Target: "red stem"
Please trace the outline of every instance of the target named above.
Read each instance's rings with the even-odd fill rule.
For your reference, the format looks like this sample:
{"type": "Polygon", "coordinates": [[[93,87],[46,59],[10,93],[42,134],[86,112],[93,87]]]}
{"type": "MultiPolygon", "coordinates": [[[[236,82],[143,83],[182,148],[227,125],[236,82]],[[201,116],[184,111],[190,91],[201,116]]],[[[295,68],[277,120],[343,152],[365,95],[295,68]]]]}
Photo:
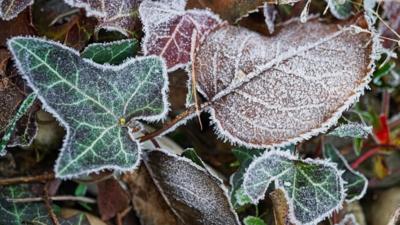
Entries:
{"type": "Polygon", "coordinates": [[[359,165],[365,161],[369,158],[376,154],[380,151],[380,147],[375,147],[369,150],[354,161],[351,165],[352,168],[355,169],[359,167],[359,165]]]}

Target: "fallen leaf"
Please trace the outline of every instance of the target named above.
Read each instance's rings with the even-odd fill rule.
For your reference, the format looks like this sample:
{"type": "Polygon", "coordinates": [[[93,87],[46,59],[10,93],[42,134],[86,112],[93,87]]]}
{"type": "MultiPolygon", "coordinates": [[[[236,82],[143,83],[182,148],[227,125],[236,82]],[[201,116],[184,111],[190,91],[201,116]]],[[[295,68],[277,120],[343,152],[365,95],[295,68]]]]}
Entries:
{"type": "Polygon", "coordinates": [[[19,1],[11,0],[0,0],[0,18],[7,21],[8,20],[10,20],[18,16],[19,12],[20,13],[26,8],[34,2],[33,0],[17,0],[19,1]]]}
{"type": "MultiPolygon", "coordinates": [[[[400,35],[399,37],[400,31],[400,3],[396,1],[392,1],[388,0],[390,1],[384,1],[383,4],[384,17],[388,18],[386,24],[382,23],[382,21],[379,25],[379,28],[382,36],[388,38],[394,39],[395,40],[400,41],[400,35]]],[[[382,45],[386,48],[390,48],[397,44],[396,43],[395,41],[388,40],[384,40],[382,45]]]]}
{"type": "Polygon", "coordinates": [[[338,223],[334,225],[360,225],[357,222],[355,217],[354,214],[346,214],[345,217],[338,223]]]}
{"type": "Polygon", "coordinates": [[[96,28],[96,33],[101,29],[112,31],[116,31],[120,32],[126,36],[132,36],[138,27],[138,16],[137,9],[141,1],[142,0],[101,0],[97,1],[85,0],[63,0],[68,4],[74,7],[84,8],[88,16],[94,16],[99,19],[99,23],[96,28]]]}
{"type": "Polygon", "coordinates": [[[275,184],[275,189],[281,189],[285,194],[287,202],[289,206],[289,215],[290,223],[308,225],[318,223],[341,207],[345,198],[345,194],[344,183],[337,168],[334,164],[320,160],[307,159],[303,160],[291,154],[287,151],[276,151],[272,150],[266,152],[251,163],[245,174],[243,186],[246,194],[251,198],[255,205],[259,200],[263,199],[268,188],[272,183],[275,184]]]}
{"type": "Polygon", "coordinates": [[[116,216],[120,212],[127,208],[129,205],[129,197],[125,190],[124,190],[116,179],[112,178],[113,179],[108,179],[97,184],[98,190],[98,196],[97,200],[98,202],[98,206],[102,220],[106,221],[116,216]]]}
{"type": "Polygon", "coordinates": [[[263,14],[265,18],[265,23],[268,29],[268,31],[270,34],[274,33],[275,27],[275,21],[277,13],[275,6],[265,3],[263,7],[263,14]]]}
{"type": "Polygon", "coordinates": [[[145,55],[158,55],[165,59],[169,71],[173,71],[179,68],[185,67],[190,60],[191,46],[194,31],[196,33],[196,40],[201,40],[212,30],[221,23],[219,17],[207,10],[189,10],[185,11],[186,0],[174,0],[176,1],[162,0],[157,2],[149,0],[145,0],[139,7],[139,12],[144,28],[145,35],[142,46],[145,55]]]}
{"type": "Polygon", "coordinates": [[[335,18],[343,20],[348,19],[352,14],[352,4],[353,4],[351,0],[324,0],[327,2],[331,13],[335,18]]]}
{"type": "Polygon", "coordinates": [[[144,156],[144,163],[151,177],[164,199],[178,218],[183,224],[200,225],[239,225],[238,217],[230,205],[228,196],[222,182],[217,178],[212,175],[206,170],[188,159],[167,153],[160,150],[155,150],[146,153],[144,156]]]}
{"type": "Polygon", "coordinates": [[[168,110],[166,97],[168,79],[164,62],[158,57],[153,56],[131,59],[118,66],[100,65],[89,60],[80,58],[79,53],[72,49],[55,42],[35,38],[13,37],[8,43],[11,51],[24,78],[37,93],[45,108],[58,118],[67,131],[67,135],[55,168],[56,176],[66,178],[101,170],[108,168],[123,171],[134,169],[139,161],[140,147],[138,141],[130,138],[123,121],[128,121],[132,119],[141,119],[149,121],[153,121],[163,118],[168,110]]]}
{"type": "Polygon", "coordinates": [[[355,21],[340,25],[334,24],[323,24],[313,19],[304,24],[295,19],[288,23],[274,37],[265,37],[240,27],[226,26],[211,33],[203,42],[196,53],[194,68],[198,85],[197,89],[211,104],[209,110],[212,120],[216,125],[218,134],[226,140],[249,147],[268,148],[275,146],[282,146],[297,143],[323,132],[336,123],[341,114],[354,103],[363,92],[371,79],[374,64],[376,45],[372,40],[371,34],[364,32],[355,33],[352,25],[365,23],[364,17],[360,17],[355,21]]]}
{"type": "Polygon", "coordinates": [[[22,35],[30,35],[34,34],[34,29],[30,26],[31,22],[30,14],[28,10],[23,11],[18,17],[10,21],[0,20],[0,25],[1,29],[0,36],[0,47],[6,47],[6,43],[9,38],[13,36],[22,35]]]}

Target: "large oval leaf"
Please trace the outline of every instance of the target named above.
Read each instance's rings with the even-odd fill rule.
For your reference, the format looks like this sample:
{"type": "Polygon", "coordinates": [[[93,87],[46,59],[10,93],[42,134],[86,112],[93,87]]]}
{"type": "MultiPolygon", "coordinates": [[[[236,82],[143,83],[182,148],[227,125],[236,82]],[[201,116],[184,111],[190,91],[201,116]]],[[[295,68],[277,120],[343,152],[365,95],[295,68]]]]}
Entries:
{"type": "MultiPolygon", "coordinates": [[[[273,37],[265,37],[244,28],[230,26],[226,26],[210,34],[197,51],[194,66],[198,89],[211,104],[211,114],[221,136],[233,142],[252,147],[263,147],[280,146],[301,141],[326,130],[331,126],[336,123],[342,112],[358,99],[369,82],[373,64],[373,44],[371,34],[364,32],[355,33],[354,21],[350,24],[323,24],[314,19],[304,24],[297,20],[290,21],[273,37]]],[[[365,20],[361,17],[357,19],[358,24],[366,24],[365,20]]]]}

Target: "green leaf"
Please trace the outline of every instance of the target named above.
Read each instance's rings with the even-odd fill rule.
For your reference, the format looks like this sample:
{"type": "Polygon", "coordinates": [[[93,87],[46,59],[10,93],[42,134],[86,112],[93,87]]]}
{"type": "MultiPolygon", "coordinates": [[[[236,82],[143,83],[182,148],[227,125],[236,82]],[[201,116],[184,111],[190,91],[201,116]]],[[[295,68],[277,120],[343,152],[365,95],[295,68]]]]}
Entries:
{"type": "Polygon", "coordinates": [[[299,224],[315,224],[321,221],[333,212],[341,207],[345,196],[343,184],[343,180],[335,165],[326,161],[309,159],[300,159],[286,151],[278,151],[274,150],[265,153],[251,163],[245,174],[243,186],[246,193],[252,200],[254,204],[265,197],[265,193],[272,182],[275,184],[275,189],[281,189],[285,194],[289,207],[289,218],[292,223],[299,224]]]}
{"type": "Polygon", "coordinates": [[[384,85],[383,84],[382,79],[392,71],[396,66],[395,62],[391,61],[390,61],[383,65],[382,65],[375,70],[373,74],[373,83],[378,86],[384,85]]]}
{"type": "Polygon", "coordinates": [[[244,175],[248,167],[254,158],[261,155],[265,150],[256,149],[236,148],[232,150],[232,151],[235,156],[238,160],[240,165],[239,169],[230,177],[230,182],[231,186],[230,193],[231,202],[234,208],[236,209],[247,204],[251,203],[251,200],[249,196],[247,196],[242,187],[244,175]]]}
{"type": "Polygon", "coordinates": [[[182,156],[189,159],[196,164],[202,167],[202,168],[206,168],[205,164],[204,163],[198,155],[193,148],[188,148],[187,150],[186,148],[182,154],[182,156]]]}
{"type": "Polygon", "coordinates": [[[89,60],[82,59],[76,51],[54,42],[36,38],[16,37],[9,40],[8,45],[21,73],[38,95],[45,109],[52,113],[63,125],[68,131],[55,168],[56,177],[67,178],[105,169],[114,169],[120,171],[134,170],[140,160],[140,147],[138,141],[130,139],[125,122],[134,119],[141,119],[149,121],[154,121],[162,119],[168,111],[167,96],[166,97],[168,79],[165,64],[159,57],[153,56],[131,59],[118,66],[112,66],[96,64],[89,60]]]}
{"type": "Polygon", "coordinates": [[[116,65],[123,63],[127,58],[134,57],[138,50],[138,41],[135,39],[128,39],[124,40],[105,43],[96,43],[88,45],[81,54],[82,57],[90,59],[97,63],[102,64],[106,63],[116,65]]]}
{"type": "Polygon", "coordinates": [[[352,15],[352,1],[350,0],[326,0],[328,3],[329,8],[332,15],[338,19],[344,20],[348,18],[352,15]]]}
{"type": "Polygon", "coordinates": [[[29,109],[33,104],[36,99],[36,94],[32,93],[31,92],[21,104],[18,110],[14,116],[10,121],[7,127],[3,136],[0,140],[0,156],[2,156],[6,154],[6,149],[7,145],[12,137],[18,121],[29,109]]]}
{"type": "Polygon", "coordinates": [[[368,135],[372,133],[372,126],[368,126],[364,125],[365,124],[351,122],[351,123],[346,124],[342,124],[338,127],[336,128],[332,131],[328,133],[328,135],[342,137],[362,138],[368,138],[368,135]]]}
{"type": "Polygon", "coordinates": [[[247,225],[266,225],[266,224],[261,218],[252,216],[247,216],[243,221],[244,224],[247,225]]]}
{"type": "Polygon", "coordinates": [[[351,202],[362,198],[366,192],[368,185],[368,181],[364,175],[354,170],[348,165],[347,161],[334,146],[330,144],[326,144],[323,151],[324,158],[330,159],[332,162],[336,163],[339,170],[343,170],[344,172],[342,175],[342,177],[345,182],[344,187],[346,190],[347,195],[346,196],[346,201],[351,202]]]}
{"type": "Polygon", "coordinates": [[[9,225],[37,224],[52,224],[48,217],[48,212],[44,206],[41,202],[35,203],[15,203],[8,201],[8,199],[25,198],[32,197],[32,191],[28,185],[17,185],[15,186],[9,186],[0,188],[0,224],[9,225]]]}

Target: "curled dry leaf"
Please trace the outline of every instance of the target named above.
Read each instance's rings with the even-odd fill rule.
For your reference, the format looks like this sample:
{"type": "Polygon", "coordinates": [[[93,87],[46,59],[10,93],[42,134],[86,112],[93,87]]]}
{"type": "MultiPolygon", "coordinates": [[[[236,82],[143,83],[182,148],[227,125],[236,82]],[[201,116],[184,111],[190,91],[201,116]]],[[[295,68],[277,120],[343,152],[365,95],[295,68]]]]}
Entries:
{"type": "Polygon", "coordinates": [[[85,8],[88,16],[94,16],[98,18],[99,22],[96,31],[103,29],[113,31],[117,31],[127,36],[131,36],[135,30],[138,26],[137,9],[141,1],[142,0],[101,0],[97,1],[87,0],[65,0],[66,3],[74,7],[85,8]]]}
{"type": "Polygon", "coordinates": [[[144,162],[148,171],[154,182],[164,199],[178,218],[183,224],[200,225],[240,225],[238,218],[231,205],[228,196],[224,187],[222,181],[212,175],[206,170],[186,158],[174,155],[158,150],[148,152],[144,156],[144,162]]]}
{"type": "Polygon", "coordinates": [[[356,22],[352,21],[345,24],[323,24],[314,19],[306,23],[302,23],[296,19],[289,21],[274,37],[265,37],[240,27],[226,26],[210,34],[196,52],[194,67],[199,91],[211,104],[209,110],[218,132],[222,137],[236,143],[251,147],[264,147],[281,146],[299,142],[325,131],[331,126],[335,124],[342,113],[354,103],[363,92],[370,80],[377,42],[369,32],[355,32],[354,24],[367,24],[364,17],[358,17],[356,22]]]}
{"type": "Polygon", "coordinates": [[[127,208],[129,205],[129,197],[125,190],[121,186],[117,180],[113,178],[102,181],[97,184],[98,190],[98,206],[100,213],[102,219],[106,221],[116,216],[120,212],[127,208]]]}
{"type": "Polygon", "coordinates": [[[140,6],[139,11],[142,22],[144,26],[145,35],[143,43],[143,51],[145,55],[158,55],[164,58],[167,64],[168,70],[171,71],[184,67],[190,60],[191,46],[193,33],[196,32],[196,40],[200,40],[211,30],[221,23],[219,17],[207,10],[191,10],[185,11],[186,0],[173,0],[175,1],[165,0],[157,1],[145,0],[140,6]]]}
{"type": "Polygon", "coordinates": [[[0,0],[0,18],[4,20],[10,20],[16,17],[20,13],[27,7],[32,4],[33,4],[34,0],[0,0]]]}

